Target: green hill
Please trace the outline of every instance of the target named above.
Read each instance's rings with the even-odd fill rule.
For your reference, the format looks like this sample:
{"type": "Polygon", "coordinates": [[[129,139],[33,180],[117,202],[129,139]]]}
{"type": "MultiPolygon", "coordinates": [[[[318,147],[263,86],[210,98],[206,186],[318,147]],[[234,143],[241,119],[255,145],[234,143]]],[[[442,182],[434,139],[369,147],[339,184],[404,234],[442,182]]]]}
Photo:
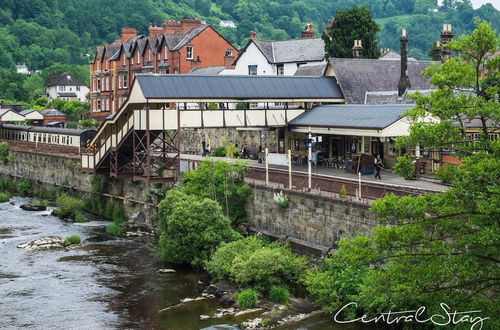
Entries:
{"type": "Polygon", "coordinates": [[[297,38],[306,23],[313,23],[318,34],[323,30],[328,19],[334,16],[336,9],[365,4],[382,27],[379,37],[379,47],[398,48],[398,32],[403,26],[409,30],[411,55],[418,58],[425,58],[432,41],[438,39],[442,24],[451,23],[456,34],[469,33],[473,27],[473,18],[477,16],[493,23],[496,30],[500,32],[500,12],[490,5],[486,5],[477,10],[473,9],[467,0],[445,0],[443,7],[438,7],[435,0],[278,0],[133,0],[3,0],[0,9],[0,67],[13,68],[16,63],[26,63],[30,69],[42,69],[56,63],[69,64],[86,64],[96,45],[111,42],[117,38],[121,27],[132,26],[145,34],[150,23],[160,24],[166,19],[179,19],[183,17],[196,16],[219,29],[222,34],[236,45],[243,46],[251,29],[257,31],[259,38],[274,39],[297,38]],[[218,27],[219,20],[232,19],[237,25],[236,29],[218,27]]]}

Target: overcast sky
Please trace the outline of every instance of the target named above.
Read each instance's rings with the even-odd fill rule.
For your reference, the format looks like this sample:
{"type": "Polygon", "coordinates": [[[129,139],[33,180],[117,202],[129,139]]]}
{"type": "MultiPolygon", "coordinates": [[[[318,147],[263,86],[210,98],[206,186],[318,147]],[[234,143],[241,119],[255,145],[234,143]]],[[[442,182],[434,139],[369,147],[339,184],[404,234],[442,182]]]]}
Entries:
{"type": "Polygon", "coordinates": [[[500,10],[500,0],[471,0],[472,4],[475,9],[480,7],[482,5],[487,3],[491,3],[495,8],[500,10]]]}

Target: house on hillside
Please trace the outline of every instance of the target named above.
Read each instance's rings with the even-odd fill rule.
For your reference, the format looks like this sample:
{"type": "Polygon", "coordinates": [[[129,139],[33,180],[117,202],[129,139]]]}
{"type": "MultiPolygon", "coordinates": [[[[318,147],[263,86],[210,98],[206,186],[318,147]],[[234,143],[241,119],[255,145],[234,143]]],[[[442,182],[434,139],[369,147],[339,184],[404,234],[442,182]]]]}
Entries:
{"type": "Polygon", "coordinates": [[[30,74],[30,73],[27,66],[24,64],[20,64],[16,65],[16,72],[20,74],[30,74]]]}
{"type": "Polygon", "coordinates": [[[49,101],[55,99],[61,99],[69,101],[77,100],[81,102],[87,102],[87,96],[89,92],[89,88],[82,82],[70,75],[70,74],[65,73],[60,75],[53,75],[48,83],[45,87],[46,96],[48,97],[49,101]]]}

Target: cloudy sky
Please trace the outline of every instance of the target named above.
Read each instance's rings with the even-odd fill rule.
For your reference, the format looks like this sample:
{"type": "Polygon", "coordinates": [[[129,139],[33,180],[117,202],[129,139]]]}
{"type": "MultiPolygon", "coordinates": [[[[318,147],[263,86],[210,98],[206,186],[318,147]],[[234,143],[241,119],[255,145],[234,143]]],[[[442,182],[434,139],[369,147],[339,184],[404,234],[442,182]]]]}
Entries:
{"type": "Polygon", "coordinates": [[[474,8],[478,8],[482,5],[487,3],[491,3],[495,8],[500,10],[500,0],[471,0],[472,3],[474,8]]]}

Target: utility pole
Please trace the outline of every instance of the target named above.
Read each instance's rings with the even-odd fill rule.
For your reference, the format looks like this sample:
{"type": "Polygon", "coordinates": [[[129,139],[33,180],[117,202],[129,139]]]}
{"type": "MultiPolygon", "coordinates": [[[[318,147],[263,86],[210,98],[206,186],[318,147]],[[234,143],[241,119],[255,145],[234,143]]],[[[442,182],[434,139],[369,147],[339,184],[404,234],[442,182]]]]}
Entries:
{"type": "Polygon", "coordinates": [[[312,183],[312,134],[311,129],[309,126],[308,135],[308,190],[311,191],[312,183]]]}
{"type": "Polygon", "coordinates": [[[268,158],[268,148],[265,148],[265,185],[268,186],[269,184],[269,175],[268,158]]]}
{"type": "Polygon", "coordinates": [[[288,152],[288,156],[289,174],[289,189],[292,190],[292,162],[291,151],[289,148],[288,152]]]}

